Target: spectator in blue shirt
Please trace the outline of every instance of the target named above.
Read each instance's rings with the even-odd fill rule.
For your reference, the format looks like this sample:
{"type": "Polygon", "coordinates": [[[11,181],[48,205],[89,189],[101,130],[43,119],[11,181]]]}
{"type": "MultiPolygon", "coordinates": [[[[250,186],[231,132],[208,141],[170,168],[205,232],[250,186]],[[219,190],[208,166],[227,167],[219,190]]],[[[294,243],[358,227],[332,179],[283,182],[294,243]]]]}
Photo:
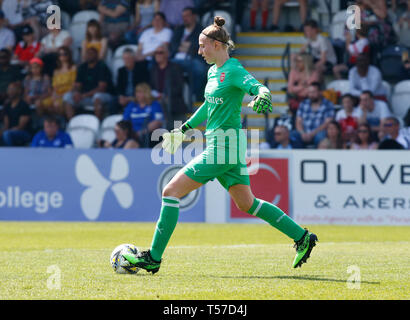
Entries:
{"type": "Polygon", "coordinates": [[[151,93],[151,89],[149,85],[145,83],[139,83],[135,89],[135,102],[129,102],[124,111],[123,118],[124,120],[128,120],[132,122],[133,130],[135,131],[139,144],[146,147],[153,146],[150,137],[154,130],[162,127],[164,118],[161,106],[157,101],[153,100],[151,93]]]}
{"type": "Polygon", "coordinates": [[[326,136],[326,131],[327,125],[334,119],[335,112],[333,104],[328,100],[322,97],[319,83],[312,83],[308,89],[308,98],[301,102],[297,111],[296,122],[296,128],[299,134],[299,136],[305,145],[314,144],[316,147],[326,136]]]}
{"type": "Polygon", "coordinates": [[[69,135],[65,131],[60,130],[58,122],[56,118],[52,116],[49,116],[44,119],[44,126],[43,130],[37,133],[34,137],[31,144],[32,147],[41,147],[60,148],[64,148],[73,147],[72,141],[69,135]]]}
{"type": "Polygon", "coordinates": [[[124,34],[127,32],[130,24],[130,0],[101,0],[101,1],[98,7],[98,11],[100,14],[100,22],[103,27],[104,36],[108,37],[108,43],[111,48],[114,49],[120,45],[124,34]]]}

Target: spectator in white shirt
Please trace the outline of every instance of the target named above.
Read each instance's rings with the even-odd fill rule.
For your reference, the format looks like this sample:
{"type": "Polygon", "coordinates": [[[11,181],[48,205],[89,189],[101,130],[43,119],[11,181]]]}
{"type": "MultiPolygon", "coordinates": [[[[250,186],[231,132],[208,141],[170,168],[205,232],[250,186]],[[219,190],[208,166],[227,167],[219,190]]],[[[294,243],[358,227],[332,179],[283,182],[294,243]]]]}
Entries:
{"type": "Polygon", "coordinates": [[[166,20],[165,15],[161,12],[157,12],[154,16],[152,23],[153,27],[146,30],[141,34],[138,44],[138,48],[136,54],[136,60],[139,61],[148,60],[152,60],[155,50],[162,45],[166,44],[167,46],[170,42],[172,37],[172,30],[166,27],[166,20]]]}
{"type": "Polygon", "coordinates": [[[391,113],[387,105],[384,101],[380,100],[375,100],[373,95],[371,91],[365,91],[360,94],[359,115],[359,123],[368,123],[372,130],[372,132],[377,134],[380,132],[382,121],[387,118],[391,116],[391,113]]]}
{"type": "Polygon", "coordinates": [[[387,101],[387,93],[385,88],[383,85],[382,75],[380,71],[376,66],[370,65],[369,57],[365,54],[358,55],[356,66],[349,71],[349,93],[358,98],[364,91],[371,91],[375,99],[387,101]]]}
{"type": "Polygon", "coordinates": [[[316,70],[321,74],[327,72],[331,72],[334,66],[337,62],[337,58],[333,47],[330,40],[321,35],[319,29],[317,22],[314,20],[308,20],[304,25],[304,31],[307,42],[304,45],[301,50],[302,53],[308,51],[313,57],[316,70]]]}
{"type": "Polygon", "coordinates": [[[386,139],[390,139],[394,140],[404,147],[404,149],[410,149],[410,141],[407,136],[404,135],[400,130],[400,124],[399,120],[395,117],[391,116],[386,118],[382,121],[381,131],[380,129],[379,137],[380,141],[382,141],[386,139]]]}
{"type": "Polygon", "coordinates": [[[6,23],[4,12],[0,10],[0,50],[4,48],[9,49],[7,50],[13,51],[16,42],[14,32],[9,29],[5,27],[6,23]]]}
{"type": "Polygon", "coordinates": [[[58,51],[60,47],[64,47],[71,48],[72,42],[72,38],[69,32],[65,30],[59,29],[51,29],[47,35],[41,39],[41,46],[39,54],[44,62],[44,73],[45,73],[52,77],[55,68],[56,68],[58,56],[58,51]]]}

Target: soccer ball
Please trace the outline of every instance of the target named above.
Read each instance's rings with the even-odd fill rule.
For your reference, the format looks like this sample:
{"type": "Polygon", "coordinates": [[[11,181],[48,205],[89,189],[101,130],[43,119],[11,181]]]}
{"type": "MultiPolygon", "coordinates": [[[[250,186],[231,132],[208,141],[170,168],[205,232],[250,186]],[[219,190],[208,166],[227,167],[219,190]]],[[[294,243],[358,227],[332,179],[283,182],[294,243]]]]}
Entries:
{"type": "Polygon", "coordinates": [[[111,254],[110,258],[110,262],[114,272],[121,274],[136,274],[139,270],[139,268],[133,267],[121,267],[121,262],[124,261],[122,254],[127,253],[137,254],[140,250],[135,246],[131,244],[121,244],[115,248],[111,254]]]}

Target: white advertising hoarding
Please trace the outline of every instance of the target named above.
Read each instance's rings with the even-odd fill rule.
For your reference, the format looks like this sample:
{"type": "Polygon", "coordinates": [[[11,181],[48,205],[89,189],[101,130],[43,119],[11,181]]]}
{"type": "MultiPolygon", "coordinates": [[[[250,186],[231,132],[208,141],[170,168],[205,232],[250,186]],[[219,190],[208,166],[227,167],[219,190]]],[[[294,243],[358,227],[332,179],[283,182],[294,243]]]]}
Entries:
{"type": "MultiPolygon", "coordinates": [[[[259,172],[251,177],[251,188],[256,196],[278,205],[295,220],[302,225],[311,224],[377,225],[410,225],[410,151],[363,151],[299,150],[287,151],[265,150],[260,152],[259,164],[261,164],[259,172]],[[273,175],[264,169],[267,165],[277,174],[273,175]],[[275,200],[279,194],[281,201],[279,205],[275,200]]],[[[239,212],[229,198],[229,194],[215,182],[206,186],[206,221],[213,223],[234,222],[238,223],[247,222],[259,222],[259,219],[239,212]]]]}
{"type": "Polygon", "coordinates": [[[292,217],[301,224],[348,224],[383,225],[410,225],[410,152],[406,151],[325,151],[313,150],[311,151],[294,151],[290,159],[293,163],[293,168],[291,188],[293,203],[292,217]]]}

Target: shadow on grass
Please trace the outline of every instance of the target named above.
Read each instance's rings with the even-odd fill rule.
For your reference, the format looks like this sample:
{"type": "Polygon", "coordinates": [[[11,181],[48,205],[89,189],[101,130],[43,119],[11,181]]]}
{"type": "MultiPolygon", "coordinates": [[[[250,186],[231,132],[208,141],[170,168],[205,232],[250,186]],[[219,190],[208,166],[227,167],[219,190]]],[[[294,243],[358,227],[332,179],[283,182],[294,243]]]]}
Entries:
{"type": "MultiPolygon", "coordinates": [[[[279,279],[284,280],[297,280],[312,281],[329,282],[346,283],[348,279],[341,279],[323,278],[318,276],[312,275],[311,276],[308,275],[304,276],[209,276],[213,278],[226,279],[245,279],[250,280],[252,279],[267,280],[279,279]]],[[[361,284],[363,284],[380,285],[380,282],[364,281],[360,281],[361,284]]]]}

